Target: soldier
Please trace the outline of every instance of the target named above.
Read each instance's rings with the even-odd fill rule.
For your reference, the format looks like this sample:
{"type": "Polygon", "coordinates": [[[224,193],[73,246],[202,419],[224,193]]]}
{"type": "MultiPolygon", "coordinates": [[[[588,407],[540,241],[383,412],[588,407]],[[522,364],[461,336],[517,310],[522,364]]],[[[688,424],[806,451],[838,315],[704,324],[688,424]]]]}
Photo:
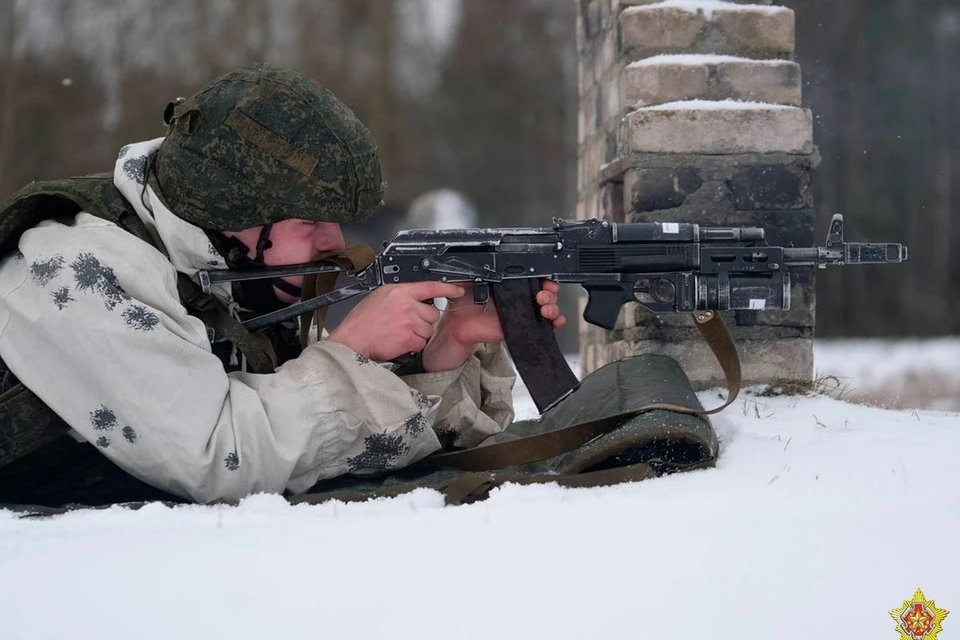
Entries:
{"type": "MultiPolygon", "coordinates": [[[[0,356],[8,372],[5,386],[23,385],[18,398],[34,398],[69,434],[23,455],[9,468],[40,468],[66,475],[71,461],[96,450],[125,472],[98,470],[126,487],[148,485],[167,494],[196,501],[236,500],[254,492],[304,492],[320,479],[401,468],[445,446],[472,447],[511,423],[514,373],[503,348],[498,316],[477,306],[460,285],[430,282],[380,287],[359,304],[327,338],[302,348],[293,325],[268,330],[269,348],[243,331],[237,320],[286,306],[300,299],[303,276],[214,285],[211,299],[190,282],[200,270],[253,268],[301,263],[345,247],[339,223],[365,218],[381,203],[383,191],[377,148],[371,134],[345,105],[314,81],[298,73],[258,65],[233,71],[211,82],[191,99],[172,102],[166,109],[167,136],[122,148],[113,175],[31,185],[4,207],[0,220],[0,242],[7,252],[0,265],[0,356]],[[422,369],[402,377],[382,364],[410,351],[422,353],[422,369]],[[425,300],[450,298],[454,308],[442,314],[425,300]],[[55,443],[60,457],[44,456],[55,443]]],[[[42,418],[12,405],[0,410],[0,428],[17,435],[42,418]]],[[[542,315],[558,327],[565,322],[556,305],[556,283],[546,283],[538,296],[542,315]]],[[[86,496],[91,501],[137,498],[145,493],[106,490],[86,496]]],[[[95,484],[89,473],[80,484],[95,484]]]]}

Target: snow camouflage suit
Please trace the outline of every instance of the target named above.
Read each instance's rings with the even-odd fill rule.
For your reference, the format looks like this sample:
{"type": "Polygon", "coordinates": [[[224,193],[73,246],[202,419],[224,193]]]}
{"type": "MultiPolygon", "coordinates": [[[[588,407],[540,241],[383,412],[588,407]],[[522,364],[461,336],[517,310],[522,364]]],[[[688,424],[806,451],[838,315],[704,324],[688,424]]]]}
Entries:
{"type": "MultiPolygon", "coordinates": [[[[481,350],[458,371],[400,377],[338,344],[322,340],[267,375],[224,371],[227,365],[212,353],[207,324],[176,293],[173,266],[133,234],[81,212],[67,226],[57,221],[44,221],[21,236],[21,255],[8,256],[0,267],[0,352],[11,373],[92,445],[83,448],[108,457],[129,472],[175,496],[203,502],[219,498],[235,500],[253,491],[302,492],[321,478],[398,468],[441,448],[441,441],[458,446],[473,446],[511,422],[509,392],[515,376],[498,344],[481,350]]],[[[28,411],[17,418],[24,429],[32,428],[28,411]]],[[[161,210],[149,189],[146,198],[155,213],[161,210]]],[[[55,185],[36,185],[44,199],[55,185]]],[[[218,259],[203,252],[192,252],[200,259],[218,259]]],[[[167,236],[172,262],[178,258],[167,236]]],[[[128,195],[131,185],[119,183],[128,195]]]]}
{"type": "MultiPolygon", "coordinates": [[[[120,240],[114,231],[112,243],[147,242],[158,247],[168,238],[156,237],[163,220],[145,215],[171,209],[170,218],[211,230],[237,230],[291,217],[327,221],[359,220],[380,202],[383,190],[374,142],[352,114],[320,86],[298,75],[259,66],[234,72],[211,83],[191,99],[172,102],[164,113],[171,130],[148,154],[124,149],[113,174],[31,185],[0,210],[0,256],[15,253],[0,266],[0,274],[26,260],[14,250],[24,231],[36,228],[52,240],[51,223],[66,233],[110,233],[90,215],[121,225],[140,239],[120,240]],[[320,118],[326,127],[309,126],[306,118],[320,118]],[[291,112],[304,114],[302,119],[285,117],[291,112]]],[[[252,490],[304,492],[316,480],[331,476],[340,497],[351,482],[344,473],[390,472],[444,446],[472,447],[504,428],[512,418],[509,397],[514,375],[501,347],[482,348],[461,372],[408,377],[398,392],[394,375],[350,353],[325,354],[358,380],[380,377],[381,385],[353,395],[390,397],[386,413],[401,416],[393,429],[360,437],[351,428],[332,431],[339,440],[357,439],[351,453],[319,475],[299,468],[295,482],[247,483],[240,490],[178,481],[171,484],[113,453],[149,440],[150,432],[104,404],[65,422],[31,390],[55,403],[61,400],[35,377],[27,390],[14,373],[31,374],[23,356],[6,374],[5,394],[0,402],[0,453],[17,458],[19,442],[31,441],[42,448],[0,470],[0,491],[27,480],[41,485],[48,475],[58,478],[50,492],[35,494],[34,501],[49,503],[73,501],[95,503],[162,498],[235,499],[252,490]],[[62,432],[88,421],[83,437],[89,444],[78,445],[62,432]],[[145,484],[106,461],[106,456],[151,484],[145,484]]],[[[625,473],[581,478],[586,485],[636,479],[713,461],[717,442],[706,419],[656,412],[627,421],[604,441],[533,467],[507,470],[501,480],[525,473],[533,482],[579,472],[610,457],[625,473]],[[663,447],[665,432],[680,446],[663,447]]],[[[99,292],[109,308],[123,308],[126,326],[145,332],[163,324],[154,310],[128,295],[137,285],[118,281],[123,267],[57,256],[31,259],[20,271],[37,286],[46,286],[70,267],[76,272],[78,287],[99,292]]],[[[560,411],[539,422],[514,425],[497,441],[561,427],[583,416],[574,406],[596,406],[621,421],[649,395],[650,385],[632,384],[635,393],[606,394],[604,403],[589,402],[613,382],[675,365],[661,359],[635,359],[609,367],[603,384],[585,385],[560,411]]],[[[380,481],[358,480],[365,489],[348,495],[390,494],[418,486],[452,487],[450,499],[476,497],[495,483],[485,474],[414,470],[380,486],[380,481]]],[[[190,284],[191,269],[171,254],[181,304],[210,328],[210,307],[220,302],[219,318],[226,317],[220,300],[203,299],[190,284]]],[[[258,432],[245,436],[254,454],[245,454],[238,444],[209,467],[236,473],[256,458],[258,432]]],[[[230,338],[260,371],[271,372],[272,364],[256,356],[257,342],[235,330],[230,338]]],[[[49,292],[58,311],[69,308],[78,297],[64,286],[49,292]]],[[[678,389],[690,388],[677,368],[668,377],[678,389]]],[[[690,392],[682,398],[686,406],[699,406],[690,392]]]]}
{"type": "MultiPolygon", "coordinates": [[[[594,486],[652,477],[676,471],[713,465],[719,447],[711,425],[705,418],[660,410],[637,414],[637,409],[653,401],[701,408],[684,374],[672,359],[645,355],[613,363],[586,377],[579,389],[539,420],[514,423],[481,444],[515,443],[519,438],[554,432],[586,420],[611,422],[612,429],[567,453],[551,456],[538,462],[505,466],[493,471],[462,471],[435,465],[389,470],[391,457],[409,445],[393,436],[376,440],[377,446],[362,452],[357,460],[385,472],[374,477],[341,475],[318,483],[302,494],[288,497],[292,502],[316,502],[330,499],[351,500],[402,493],[422,486],[442,490],[451,504],[478,499],[503,482],[557,482],[569,486],[594,486]]],[[[31,392],[21,388],[15,397],[0,402],[0,455],[21,439],[41,433],[48,442],[38,451],[0,469],[0,501],[55,505],[75,502],[95,504],[159,499],[173,501],[179,497],[142,483],[109,462],[95,446],[79,445],[61,433],[68,427],[31,392]],[[11,482],[42,484],[41,491],[8,491],[11,482]]],[[[48,213],[56,207],[69,218],[70,202],[100,202],[104,216],[121,213],[124,201],[111,194],[112,182],[108,177],[91,177],[56,183],[35,184],[23,193],[17,209],[8,207],[0,218],[6,220],[15,209],[23,216],[37,211],[26,203],[45,201],[48,213]]],[[[500,369],[502,350],[481,357],[480,369],[487,376],[510,375],[500,369]]],[[[436,422],[434,427],[447,445],[468,447],[481,441],[478,437],[458,439],[456,432],[445,433],[436,422]]],[[[124,438],[143,435],[120,421],[116,426],[124,438]]],[[[106,411],[93,416],[105,427],[116,417],[106,411]]],[[[484,393],[495,393],[496,385],[486,381],[484,393]]],[[[418,429],[425,426],[422,414],[415,414],[418,429]]],[[[500,425],[511,418],[501,411],[500,425]]],[[[360,361],[352,363],[361,368],[369,366],[360,361]]]]}
{"type": "MultiPolygon", "coordinates": [[[[336,222],[363,218],[381,201],[383,188],[375,142],[353,114],[327,91],[304,76],[259,65],[218,78],[190,99],[169,104],[164,117],[171,129],[164,139],[124,147],[112,175],[30,185],[2,208],[0,246],[6,254],[0,267],[0,349],[15,402],[7,404],[14,427],[0,429],[15,440],[41,423],[56,427],[57,415],[96,451],[137,477],[174,495],[200,501],[237,498],[254,491],[304,491],[319,478],[402,467],[448,444],[471,447],[508,424],[513,416],[509,398],[514,374],[499,344],[482,348],[458,371],[400,377],[338,344],[321,340],[273,371],[272,364],[252,367],[266,375],[227,371],[210,344],[217,336],[203,311],[233,305],[230,285],[214,285],[214,299],[189,300],[196,292],[178,286],[201,270],[229,267],[204,231],[241,229],[291,217],[336,222]],[[145,233],[130,234],[124,219],[137,221],[145,233]],[[41,403],[51,410],[38,420],[41,403]],[[205,190],[190,187],[190,177],[205,190]]],[[[254,351],[239,344],[241,355],[255,365],[254,351]]]]}

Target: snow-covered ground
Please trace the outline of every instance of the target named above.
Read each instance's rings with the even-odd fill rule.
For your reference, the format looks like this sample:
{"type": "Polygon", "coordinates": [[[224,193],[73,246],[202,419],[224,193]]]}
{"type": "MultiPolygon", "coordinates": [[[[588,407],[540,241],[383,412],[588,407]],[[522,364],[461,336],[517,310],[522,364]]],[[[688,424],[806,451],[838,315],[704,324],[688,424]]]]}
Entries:
{"type": "Polygon", "coordinates": [[[843,399],[891,408],[921,408],[960,411],[960,338],[943,338],[926,340],[829,340],[815,343],[815,366],[820,376],[828,375],[833,377],[829,384],[839,384],[838,394],[843,399]]]}
{"type": "MultiPolygon", "coordinates": [[[[941,640],[960,636],[960,413],[941,410],[875,408],[824,397],[766,397],[749,393],[713,421],[723,445],[718,468],[612,488],[568,490],[553,486],[503,487],[483,503],[444,509],[440,495],[430,491],[366,503],[292,507],[275,496],[254,496],[237,507],[190,507],[80,512],[47,519],[20,519],[0,512],[0,638],[413,638],[778,638],[898,638],[889,610],[899,607],[919,588],[941,608],[955,611],[944,620],[941,640]]],[[[843,398],[861,399],[874,391],[891,404],[920,406],[894,388],[924,387],[902,379],[933,381],[917,401],[947,404],[960,396],[960,340],[904,343],[854,342],[818,343],[817,371],[843,380],[843,398]]],[[[717,391],[700,393],[704,405],[717,405],[717,391]]],[[[529,399],[520,399],[521,410],[530,415],[529,399]]]]}

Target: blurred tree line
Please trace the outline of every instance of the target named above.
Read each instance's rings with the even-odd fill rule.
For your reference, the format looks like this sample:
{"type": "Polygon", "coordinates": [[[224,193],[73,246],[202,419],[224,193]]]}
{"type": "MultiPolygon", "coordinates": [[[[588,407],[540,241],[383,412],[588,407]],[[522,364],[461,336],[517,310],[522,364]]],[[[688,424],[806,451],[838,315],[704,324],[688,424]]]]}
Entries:
{"type": "Polygon", "coordinates": [[[960,85],[954,75],[960,62],[960,4],[955,0],[789,0],[784,3],[795,8],[797,25],[797,58],[804,68],[804,103],[814,111],[815,139],[823,158],[814,180],[819,237],[833,213],[844,213],[850,240],[901,241],[910,247],[909,261],[901,266],[851,267],[838,272],[821,272],[818,282],[817,335],[928,335],[960,333],[960,85]]]}
{"type": "MultiPolygon", "coordinates": [[[[0,198],[5,198],[29,181],[111,169],[118,149],[126,143],[162,136],[161,112],[168,99],[189,94],[220,73],[249,62],[263,61],[304,71],[322,82],[356,111],[380,142],[388,193],[379,233],[392,229],[412,199],[426,190],[447,187],[462,191],[479,209],[483,225],[543,225],[554,216],[573,217],[576,194],[577,85],[574,0],[269,0],[0,0],[0,198]]],[[[956,155],[960,86],[950,81],[952,64],[960,61],[960,8],[954,0],[785,0],[797,13],[797,57],[805,73],[805,100],[816,116],[815,136],[824,160],[816,174],[819,237],[833,212],[845,213],[851,238],[908,242],[911,260],[901,267],[852,268],[823,274],[818,283],[818,335],[924,335],[960,332],[960,303],[953,294],[960,283],[960,157],[956,155]]]]}

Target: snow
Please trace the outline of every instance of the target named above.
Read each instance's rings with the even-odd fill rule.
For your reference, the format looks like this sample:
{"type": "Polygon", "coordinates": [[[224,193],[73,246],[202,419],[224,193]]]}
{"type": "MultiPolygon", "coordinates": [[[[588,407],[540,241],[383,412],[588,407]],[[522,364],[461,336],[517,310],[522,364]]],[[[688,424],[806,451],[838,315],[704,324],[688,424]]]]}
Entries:
{"type": "Polygon", "coordinates": [[[845,389],[845,396],[891,408],[906,407],[960,411],[960,341],[952,337],[939,339],[890,341],[875,339],[820,341],[815,345],[816,367],[820,373],[837,377],[835,381],[845,389]]]}
{"type": "Polygon", "coordinates": [[[674,7],[692,13],[703,12],[706,20],[712,20],[714,10],[744,10],[759,11],[770,15],[789,10],[783,7],[759,5],[746,5],[718,0],[665,0],[661,2],[637,7],[632,7],[626,11],[648,10],[665,7],[674,7]]]}
{"type": "Polygon", "coordinates": [[[924,375],[949,379],[956,382],[955,388],[960,392],[960,341],[954,338],[916,339],[892,341],[873,339],[819,341],[815,345],[816,364],[818,369],[851,380],[856,380],[858,384],[873,388],[904,378],[924,375]]]}
{"type": "Polygon", "coordinates": [[[708,100],[686,100],[636,108],[637,111],[684,110],[763,110],[786,109],[796,109],[797,107],[767,103],[727,100],[714,101],[708,100]]]}
{"type": "Polygon", "coordinates": [[[627,68],[674,64],[687,65],[708,65],[732,62],[772,65],[793,64],[790,60],[771,60],[765,59],[761,60],[734,56],[714,54],[660,54],[630,63],[627,68]]]}
{"type": "MultiPolygon", "coordinates": [[[[447,508],[432,490],[360,504],[290,505],[275,496],[252,496],[239,506],[114,508],[41,519],[22,519],[0,511],[0,638],[257,638],[264,637],[517,638],[652,637],[805,639],[815,637],[895,638],[896,632],[889,612],[920,589],[941,608],[955,611],[943,623],[943,640],[960,630],[960,547],[955,543],[960,533],[960,413],[923,410],[888,411],[817,396],[761,397],[755,388],[713,420],[723,448],[717,468],[616,487],[588,489],[505,486],[483,503],[447,508]]],[[[881,388],[910,370],[917,376],[960,376],[960,341],[819,341],[815,349],[817,369],[849,377],[848,384],[864,389],[881,388]]],[[[721,403],[717,390],[699,394],[706,407],[721,403]]],[[[520,398],[521,411],[530,412],[529,399],[520,398]]]]}

